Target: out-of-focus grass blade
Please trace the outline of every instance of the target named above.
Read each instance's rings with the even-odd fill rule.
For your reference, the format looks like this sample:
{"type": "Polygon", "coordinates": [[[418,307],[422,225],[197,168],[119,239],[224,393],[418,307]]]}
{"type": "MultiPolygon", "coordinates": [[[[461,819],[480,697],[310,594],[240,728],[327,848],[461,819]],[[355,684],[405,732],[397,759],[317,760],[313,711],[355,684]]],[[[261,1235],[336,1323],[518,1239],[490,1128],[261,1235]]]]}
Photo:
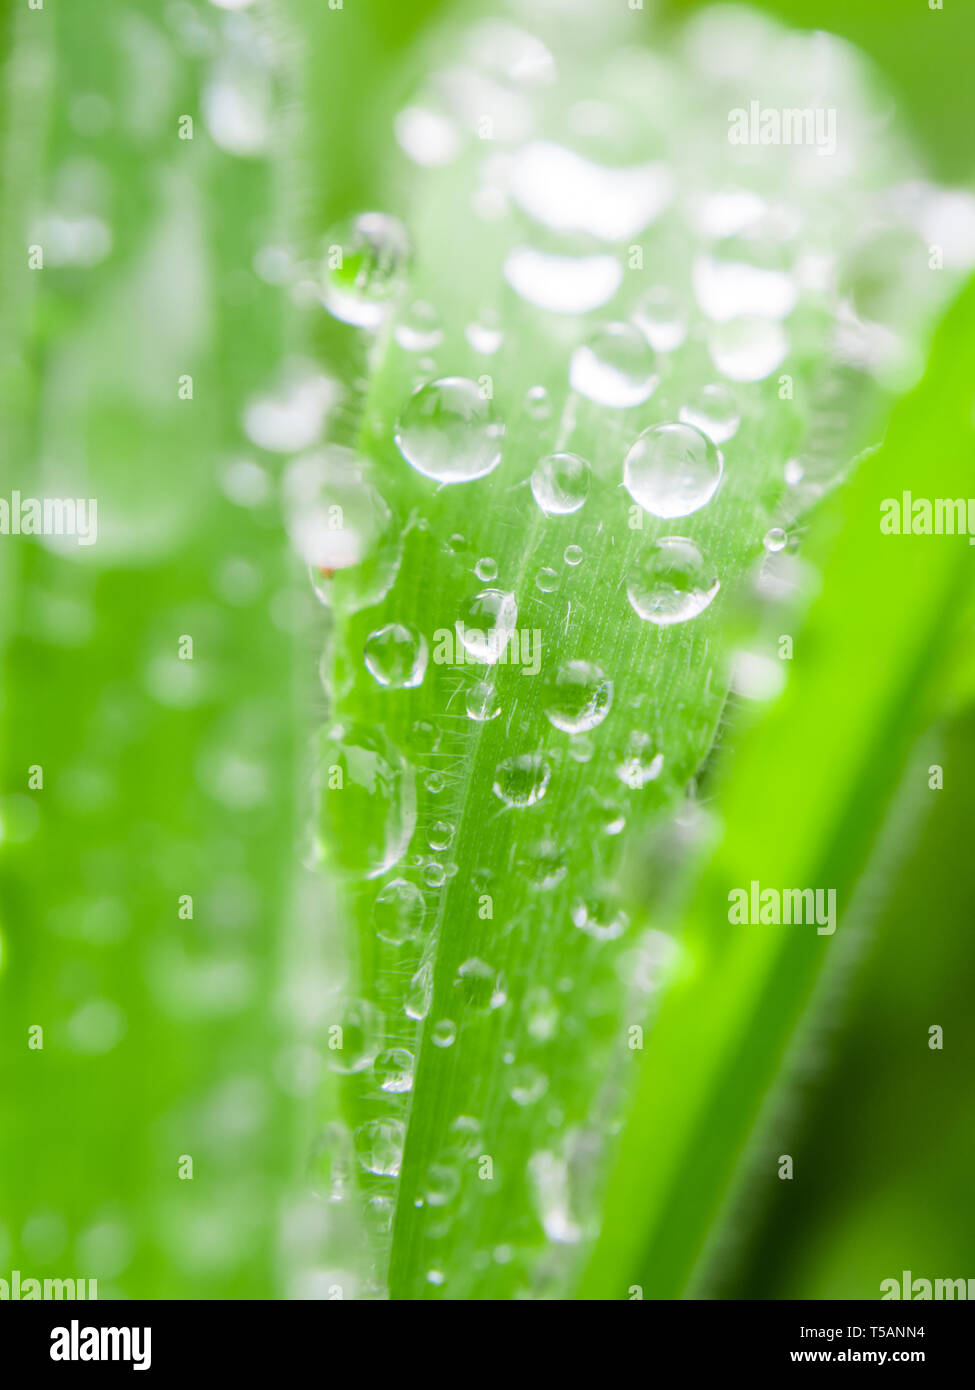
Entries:
{"type": "Polygon", "coordinates": [[[724,835],[687,911],[684,935],[685,968],[665,1001],[641,1063],[641,1079],[608,1193],[602,1235],[580,1289],[584,1297],[611,1298],[679,1296],[684,1294],[753,1128],[820,977],[842,945],[846,913],[914,740],[937,702],[965,620],[973,582],[973,556],[964,536],[892,536],[880,532],[881,502],[908,492],[929,498],[967,498],[972,490],[975,286],[968,286],[938,333],[925,381],[899,405],[881,451],[865,459],[831,515],[823,518],[809,554],[822,568],[823,588],[796,640],[793,677],[772,712],[743,740],[717,802],[724,835]],[[835,936],[818,935],[813,927],[730,925],[728,893],[755,881],[766,887],[836,888],[839,923],[835,936]]]}

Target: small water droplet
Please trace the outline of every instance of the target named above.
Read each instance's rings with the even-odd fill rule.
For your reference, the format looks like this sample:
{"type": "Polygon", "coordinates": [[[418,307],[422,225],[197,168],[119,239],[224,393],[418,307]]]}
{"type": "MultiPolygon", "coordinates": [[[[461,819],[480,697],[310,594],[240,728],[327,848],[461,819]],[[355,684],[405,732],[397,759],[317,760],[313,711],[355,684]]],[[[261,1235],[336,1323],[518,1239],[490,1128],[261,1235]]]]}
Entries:
{"type": "Polygon", "coordinates": [[[469,344],[475,352],[487,356],[495,354],[503,343],[503,335],[498,315],[493,310],[482,312],[477,320],[468,325],[465,331],[465,336],[469,344]]]}
{"type": "Polygon", "coordinates": [[[634,500],[651,515],[668,519],[689,515],[703,506],[713,497],[722,476],[723,459],[711,440],[691,424],[668,423],[651,426],[641,433],[626,455],[623,470],[624,485],[634,500]]]}
{"type": "Polygon", "coordinates": [[[628,408],[642,403],[649,399],[658,385],[657,365],[653,351],[644,335],[632,324],[612,323],[603,328],[586,343],[576,348],[570,360],[570,383],[573,389],[597,403],[615,408],[628,408]]]}
{"type": "Polygon", "coordinates": [[[480,592],[468,605],[462,619],[458,619],[455,626],[461,644],[474,662],[493,666],[503,659],[509,641],[516,627],[518,614],[517,605],[513,594],[492,588],[480,592]]]}
{"type": "Polygon", "coordinates": [[[622,782],[633,790],[639,790],[658,777],[663,767],[663,754],[659,752],[649,734],[644,731],[636,731],[630,735],[624,756],[616,768],[617,775],[622,782]]]}
{"type": "Polygon", "coordinates": [[[439,888],[446,882],[446,873],[442,864],[436,861],[432,861],[426,865],[423,871],[423,880],[426,885],[431,888],[439,888]]]}
{"type": "Polygon", "coordinates": [[[605,718],[611,707],[613,692],[613,683],[597,665],[583,660],[573,660],[563,664],[547,685],[545,713],[553,726],[571,734],[580,734],[597,727],[605,718]]]}
{"type": "Polygon", "coordinates": [[[488,583],[496,579],[498,572],[498,566],[496,561],[490,557],[482,557],[476,564],[474,568],[474,572],[477,578],[483,582],[488,583]]]}
{"type": "Polygon", "coordinates": [[[447,822],[438,821],[430,829],[428,835],[428,845],[436,852],[440,852],[448,848],[452,841],[454,833],[454,827],[447,822]]]}
{"type": "Polygon", "coordinates": [[[431,1006],[433,993],[433,963],[425,960],[413,976],[404,1001],[404,1011],[408,1017],[418,1021],[425,1019],[431,1006]]]}
{"type": "Polygon", "coordinates": [[[628,925],[628,917],[616,903],[611,891],[593,891],[576,897],[572,903],[571,914],[573,924],[580,930],[597,940],[603,941],[615,939],[622,935],[628,925]]]}
{"type": "Polygon", "coordinates": [[[428,352],[438,346],[444,338],[436,308],[427,301],[418,300],[411,305],[398,320],[394,330],[394,335],[397,342],[406,352],[428,352]]]}
{"type": "Polygon", "coordinates": [[[340,872],[372,879],[384,873],[404,856],[415,827],[416,808],[414,771],[379,729],[337,726],[329,730],[320,730],[316,738],[317,824],[317,847],[322,858],[340,872]]]}
{"type": "Polygon", "coordinates": [[[374,1074],[382,1090],[392,1094],[406,1093],[412,1089],[414,1070],[414,1057],[412,1052],[405,1048],[391,1048],[379,1053],[374,1064],[374,1074]]]}
{"type": "Polygon", "coordinates": [[[466,961],[458,968],[454,983],[455,988],[464,1002],[477,1012],[484,1013],[492,1011],[502,1006],[506,1001],[507,996],[503,977],[491,966],[481,958],[473,957],[466,961]]]}
{"type": "Polygon", "coordinates": [[[785,530],[778,527],[773,527],[767,532],[763,538],[763,545],[766,550],[771,553],[776,553],[781,551],[785,548],[788,538],[785,530]]]}
{"type": "Polygon", "coordinates": [[[535,584],[539,591],[545,593],[552,593],[558,586],[558,575],[556,571],[550,568],[546,567],[538,571],[535,580],[535,584]]]}
{"type": "Polygon", "coordinates": [[[734,436],[739,427],[741,417],[737,401],[733,393],[725,386],[718,384],[708,384],[697,390],[680,410],[679,417],[681,421],[697,428],[717,445],[725,442],[734,436]]]}
{"type": "Polygon", "coordinates": [[[534,888],[545,891],[551,890],[564,880],[568,872],[567,856],[563,847],[549,835],[526,845],[519,855],[518,866],[534,888]]]}
{"type": "Polygon", "coordinates": [[[427,668],[428,652],[426,639],[415,630],[394,622],[370,633],[364,644],[364,661],[369,672],[380,686],[396,689],[415,688],[422,683],[427,668]]]}
{"type": "Polygon", "coordinates": [[[485,722],[495,719],[500,713],[501,707],[500,702],[496,689],[489,682],[479,681],[468,690],[466,696],[466,711],[469,718],[477,722],[485,722]]]}
{"type": "Polygon", "coordinates": [[[500,463],[504,429],[491,400],[484,398],[475,382],[462,377],[447,377],[425,384],[413,393],[403,410],[395,428],[395,441],[401,454],[418,473],[445,484],[465,483],[486,476],[500,463]]]}
{"type": "Polygon", "coordinates": [[[687,538],[665,537],[651,544],[638,559],[630,574],[627,585],[628,599],[638,616],[659,626],[666,626],[691,620],[705,610],[719,590],[719,580],[697,546],[687,538]]]}
{"type": "Polygon", "coordinates": [[[547,391],[542,385],[536,385],[529,389],[525,398],[525,408],[530,417],[537,422],[543,422],[549,419],[552,413],[551,401],[547,391]]]}
{"type": "Polygon", "coordinates": [[[508,1092],[514,1102],[520,1106],[527,1107],[537,1102],[545,1093],[548,1087],[548,1080],[544,1072],[534,1065],[526,1064],[513,1069],[507,1078],[508,1092]]]}
{"type": "MultiPolygon", "coordinates": [[[[442,1207],[448,1205],[456,1196],[460,1188],[460,1176],[455,1165],[443,1162],[439,1162],[431,1165],[427,1171],[424,1187],[424,1198],[431,1207],[442,1207]]],[[[443,1282],[442,1274],[438,1282],[443,1282]]]]}
{"type": "Polygon", "coordinates": [[[409,238],[405,228],[398,219],[379,212],[367,212],[336,226],[326,235],[322,274],[322,296],[325,306],[334,317],[358,327],[375,330],[385,321],[404,289],[411,253],[409,238]]]}
{"type": "Polygon", "coordinates": [[[589,463],[579,455],[563,452],[548,455],[539,461],[531,476],[531,489],[535,500],[541,510],[548,515],[563,515],[575,513],[583,507],[589,495],[591,483],[591,471],[589,463]]]}
{"type": "Polygon", "coordinates": [[[545,796],[551,775],[551,766],[542,754],[527,754],[509,758],[499,763],[495,771],[493,793],[509,807],[524,808],[535,804],[545,796]]]}
{"type": "Polygon", "coordinates": [[[433,1027],[431,1031],[431,1038],[434,1045],[440,1048],[448,1048],[454,1044],[456,1037],[456,1025],[451,1019],[440,1019],[433,1027]]]}
{"type": "Polygon", "coordinates": [[[564,549],[563,558],[565,563],[572,567],[578,566],[581,562],[583,558],[583,551],[581,547],[575,544],[571,544],[564,549]]]}

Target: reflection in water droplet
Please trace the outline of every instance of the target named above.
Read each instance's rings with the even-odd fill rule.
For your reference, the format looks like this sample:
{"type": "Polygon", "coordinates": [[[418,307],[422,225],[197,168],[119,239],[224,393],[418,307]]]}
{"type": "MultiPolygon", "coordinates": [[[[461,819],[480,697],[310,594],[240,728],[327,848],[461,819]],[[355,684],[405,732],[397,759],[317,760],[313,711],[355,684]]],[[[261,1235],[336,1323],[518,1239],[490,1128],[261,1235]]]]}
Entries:
{"type": "Polygon", "coordinates": [[[574,513],[583,507],[589,495],[591,480],[590,464],[578,455],[571,453],[554,453],[542,458],[531,475],[531,489],[535,500],[542,511],[548,515],[564,515],[574,513]]]}
{"type": "Polygon", "coordinates": [[[466,694],[466,711],[469,718],[477,722],[485,722],[495,719],[500,713],[501,705],[496,689],[488,682],[481,681],[472,686],[466,694]]]}
{"type": "Polygon", "coordinates": [[[406,1093],[412,1089],[414,1070],[414,1057],[412,1052],[405,1048],[392,1048],[379,1053],[374,1063],[374,1074],[382,1090],[392,1094],[406,1093]]]}
{"type": "Polygon", "coordinates": [[[685,537],[666,537],[650,545],[639,558],[631,571],[627,585],[628,599],[638,616],[659,626],[666,626],[690,620],[705,610],[719,590],[719,581],[697,546],[685,537]]]}
{"type": "Polygon", "coordinates": [[[623,483],[633,499],[646,511],[655,516],[668,519],[685,516],[700,509],[713,497],[721,478],[723,466],[722,457],[711,440],[690,424],[668,423],[651,426],[640,435],[626,455],[623,471],[623,483]]]}
{"type": "Polygon", "coordinates": [[[422,634],[401,624],[393,623],[371,632],[364,643],[364,660],[366,667],[379,685],[394,689],[415,688],[422,683],[427,667],[428,653],[427,642],[422,634]]]}
{"type": "Polygon", "coordinates": [[[416,885],[398,877],[382,888],[376,898],[372,910],[372,920],[377,937],[391,945],[399,945],[415,939],[419,934],[425,913],[425,908],[422,894],[416,885]]]}
{"type": "Polygon", "coordinates": [[[644,335],[632,324],[614,323],[606,326],[585,343],[575,349],[570,360],[570,383],[573,389],[595,402],[614,408],[628,408],[645,402],[653,393],[658,383],[657,366],[653,351],[644,335]]]}
{"type": "Polygon", "coordinates": [[[680,409],[679,416],[680,420],[697,428],[716,444],[721,444],[734,436],[740,424],[740,414],[736,398],[728,388],[719,384],[710,384],[698,389],[680,409]]]}
{"type": "Polygon", "coordinates": [[[596,727],[604,720],[611,707],[614,684],[597,665],[583,660],[573,660],[564,664],[547,686],[545,713],[553,726],[571,734],[583,733],[596,727]]]}
{"type": "Polygon", "coordinates": [[[521,808],[533,805],[545,796],[551,775],[551,766],[542,754],[528,754],[513,757],[500,762],[495,771],[493,786],[494,794],[508,806],[521,808]]]}
{"type": "Polygon", "coordinates": [[[472,481],[490,473],[500,462],[504,428],[490,400],[483,398],[477,384],[467,378],[451,377],[439,379],[422,386],[410,397],[396,425],[395,441],[401,454],[417,472],[442,483],[460,483],[472,481]]]}
{"type": "Polygon", "coordinates": [[[381,326],[404,290],[411,253],[409,238],[405,228],[398,219],[379,212],[367,212],[334,227],[326,236],[322,268],[322,298],[325,306],[334,317],[358,327],[375,329],[381,326]]]}
{"type": "Polygon", "coordinates": [[[457,620],[455,626],[460,642],[473,661],[491,666],[502,660],[517,623],[518,609],[513,594],[497,589],[487,589],[478,594],[467,607],[462,619],[457,620]]]}
{"type": "Polygon", "coordinates": [[[390,1119],[377,1119],[361,1125],[355,1132],[355,1141],[358,1160],[363,1170],[379,1176],[395,1176],[399,1174],[405,1142],[405,1126],[401,1121],[390,1119]]]}

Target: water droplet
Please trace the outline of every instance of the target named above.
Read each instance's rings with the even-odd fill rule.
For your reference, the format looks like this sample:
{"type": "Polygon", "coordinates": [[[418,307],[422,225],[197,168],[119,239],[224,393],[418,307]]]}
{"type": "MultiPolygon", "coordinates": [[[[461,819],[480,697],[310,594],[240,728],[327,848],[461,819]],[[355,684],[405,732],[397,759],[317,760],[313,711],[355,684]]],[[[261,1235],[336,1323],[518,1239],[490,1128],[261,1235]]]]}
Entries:
{"type": "Polygon", "coordinates": [[[512,249],[504,263],[504,274],[508,283],[524,301],[550,312],[566,314],[584,314],[606,305],[617,292],[623,277],[623,269],[617,257],[605,254],[581,256],[570,256],[547,253],[528,246],[519,246],[512,249]]]}
{"type": "Polygon", "coordinates": [[[767,532],[763,538],[763,545],[766,550],[771,553],[776,553],[782,551],[786,546],[788,538],[785,530],[778,527],[773,527],[767,532]]]}
{"type": "Polygon", "coordinates": [[[446,780],[443,774],[435,771],[430,773],[424,780],[424,785],[427,791],[434,795],[441,793],[446,785],[446,780]]]}
{"type": "Polygon", "coordinates": [[[653,394],[659,380],[653,351],[644,335],[632,324],[612,323],[603,328],[587,342],[574,350],[570,363],[570,383],[573,389],[595,402],[614,408],[628,408],[645,402],[653,394]]]}
{"type": "Polygon", "coordinates": [[[354,611],[380,602],[397,577],[402,551],[402,535],[387,504],[368,479],[365,464],[349,449],[331,447],[293,460],[284,476],[283,489],[289,536],[296,551],[310,567],[314,588],[321,603],[354,611]]]}
{"type": "Polygon", "coordinates": [[[467,960],[458,968],[454,983],[455,988],[464,1002],[477,1012],[486,1013],[501,1007],[506,1001],[507,996],[503,978],[495,969],[482,959],[474,957],[467,960]]]}
{"type": "Polygon", "coordinates": [[[466,608],[464,617],[455,623],[457,634],[465,650],[474,662],[492,666],[502,660],[517,623],[518,609],[513,594],[497,589],[488,589],[479,593],[466,608]]]}
{"type": "Polygon", "coordinates": [[[685,405],[680,408],[679,417],[681,421],[697,428],[718,445],[735,436],[740,424],[740,413],[735,396],[728,388],[719,384],[711,384],[704,386],[694,393],[685,405]]]}
{"type": "Polygon", "coordinates": [[[549,989],[543,986],[537,986],[527,991],[523,1004],[523,1012],[529,1034],[537,1041],[549,1041],[557,1034],[559,1020],[559,1010],[549,989]]]}
{"type": "Polygon", "coordinates": [[[426,865],[423,871],[423,878],[424,882],[428,887],[435,888],[442,887],[446,880],[447,875],[442,864],[436,861],[432,861],[426,865]]]}
{"type": "Polygon", "coordinates": [[[551,775],[551,766],[542,754],[527,754],[513,757],[500,762],[495,771],[493,786],[494,793],[506,806],[522,808],[534,805],[545,796],[551,775]]]}
{"type": "Polygon", "coordinates": [[[341,873],[368,878],[378,877],[392,867],[405,853],[415,827],[416,811],[414,773],[398,751],[378,729],[352,726],[320,730],[316,738],[317,844],[321,858],[341,873]]]}
{"type": "Polygon", "coordinates": [[[667,286],[656,286],[646,291],[637,302],[633,314],[635,322],[656,352],[667,353],[676,350],[685,341],[687,330],[687,312],[674,293],[667,286]]]}
{"type": "Polygon", "coordinates": [[[343,1019],[341,1027],[341,1046],[329,1050],[329,1062],[332,1070],[345,1075],[361,1072],[371,1067],[381,1045],[382,1031],[382,1016],[374,1005],[363,999],[353,1003],[343,1019]]]}
{"type": "Polygon", "coordinates": [[[639,558],[630,575],[627,585],[628,599],[638,616],[659,626],[666,626],[690,620],[704,611],[719,590],[719,580],[696,545],[688,539],[679,537],[665,537],[651,544],[639,558]]]}
{"type": "Polygon", "coordinates": [[[364,660],[367,669],[379,685],[394,689],[415,688],[422,683],[427,668],[428,652],[426,639],[417,631],[398,623],[393,623],[369,633],[364,645],[364,660]]]}
{"type": "Polygon", "coordinates": [[[579,566],[583,558],[583,552],[581,547],[575,544],[571,544],[565,548],[563,555],[564,562],[571,567],[579,566]]]}
{"type": "Polygon", "coordinates": [[[354,1133],[358,1160],[363,1170],[379,1176],[398,1176],[405,1144],[406,1129],[402,1122],[392,1119],[377,1119],[361,1125],[354,1133]]]}
{"type": "Polygon", "coordinates": [[[401,110],[395,118],[394,129],[397,142],[406,155],[416,164],[425,168],[440,168],[453,161],[460,149],[460,138],[454,124],[442,113],[431,109],[417,106],[410,106],[401,110]]]}
{"type": "Polygon", "coordinates": [[[549,419],[552,413],[551,401],[547,391],[542,385],[537,385],[530,388],[526,394],[525,401],[525,408],[530,417],[537,422],[543,422],[549,419]]]}
{"type": "Polygon", "coordinates": [[[412,1090],[414,1070],[414,1057],[412,1052],[405,1048],[391,1048],[379,1053],[374,1064],[374,1074],[382,1090],[394,1094],[404,1093],[412,1090]]]}
{"type": "Polygon", "coordinates": [[[621,761],[616,768],[616,774],[623,783],[634,790],[639,790],[658,777],[663,767],[663,754],[658,752],[649,734],[644,731],[636,731],[630,735],[626,751],[621,761]]]}
{"type": "Polygon", "coordinates": [[[447,822],[441,821],[435,823],[430,829],[428,835],[428,845],[436,852],[440,852],[448,848],[452,841],[454,833],[454,827],[447,822]]]}
{"type": "Polygon", "coordinates": [[[473,350],[482,355],[493,355],[502,346],[503,334],[498,316],[494,311],[486,311],[481,313],[478,319],[467,326],[465,336],[473,350]]]}
{"type": "Polygon", "coordinates": [[[456,1037],[456,1025],[451,1019],[440,1019],[433,1027],[431,1031],[431,1038],[434,1045],[440,1048],[448,1048],[454,1044],[456,1037]]]}
{"type": "Polygon", "coordinates": [[[538,571],[535,580],[535,584],[539,591],[545,593],[552,593],[558,586],[558,575],[556,571],[550,568],[546,567],[538,571]]]}
{"type": "Polygon", "coordinates": [[[531,218],[557,232],[582,232],[608,242],[623,242],[635,236],[660,215],[673,196],[674,176],[662,161],[627,167],[610,167],[597,164],[566,148],[550,141],[534,141],[521,147],[512,161],[511,190],[513,198],[531,218]]]}
{"type": "Polygon", "coordinates": [[[433,994],[433,966],[431,961],[424,961],[412,978],[404,1003],[404,1012],[411,1018],[417,1021],[425,1019],[431,1006],[433,994]]]}
{"type": "Polygon", "coordinates": [[[325,306],[333,316],[344,322],[367,329],[376,329],[382,325],[404,290],[411,253],[409,238],[405,228],[398,219],[379,212],[369,212],[351,219],[332,229],[325,238],[322,297],[325,306]]]}
{"type": "Polygon", "coordinates": [[[798,487],[802,482],[804,478],[804,470],[801,462],[797,459],[789,459],[784,466],[784,475],[786,483],[791,487],[798,487]]]}
{"type": "Polygon", "coordinates": [[[490,400],[484,398],[475,382],[459,376],[435,380],[420,387],[409,399],[396,425],[395,441],[400,452],[410,465],[422,475],[446,484],[469,482],[489,474],[500,462],[504,429],[490,400]]]}
{"type": "Polygon", "coordinates": [[[789,351],[789,341],[784,329],[778,321],[751,317],[740,317],[725,323],[713,325],[708,335],[708,348],[715,367],[728,379],[737,382],[752,382],[763,380],[781,365],[789,351]]]}
{"type": "Polygon", "coordinates": [[[633,499],[651,515],[668,519],[689,515],[710,501],[720,482],[723,466],[722,456],[709,438],[690,424],[668,423],[655,425],[642,432],[626,455],[623,468],[624,485],[633,499]]]}
{"type": "MultiPolygon", "coordinates": [[[[431,1207],[442,1207],[448,1205],[456,1196],[460,1188],[460,1176],[455,1166],[441,1161],[431,1165],[427,1172],[424,1187],[424,1198],[431,1207]]],[[[444,1282],[441,1274],[439,1282],[444,1282]]]]}
{"type": "Polygon", "coordinates": [[[563,1159],[549,1151],[539,1151],[530,1158],[527,1167],[535,1207],[545,1233],[549,1239],[557,1243],[570,1244],[578,1242],[581,1234],[579,1228],[571,1218],[569,1208],[569,1181],[567,1167],[563,1159]]]}
{"type": "Polygon", "coordinates": [[[394,330],[394,335],[397,342],[406,352],[425,352],[430,351],[441,343],[443,336],[438,314],[434,306],[426,301],[419,300],[414,302],[399,319],[394,330]]]}
{"type": "Polygon", "coordinates": [[[313,445],[319,437],[327,412],[336,401],[338,393],[334,382],[304,362],[297,361],[288,365],[279,389],[272,393],[255,397],[245,407],[242,423],[247,436],[254,445],[269,452],[296,453],[313,445]]]}
{"type": "Polygon", "coordinates": [[[527,1107],[537,1102],[545,1093],[548,1087],[548,1078],[537,1066],[526,1064],[513,1069],[507,1077],[509,1095],[518,1106],[527,1107]]]}
{"type": "Polygon", "coordinates": [[[518,866],[528,879],[532,886],[540,890],[547,891],[555,887],[564,880],[568,872],[567,856],[563,847],[549,835],[526,845],[518,856],[518,866]]]}
{"type": "Polygon", "coordinates": [[[500,714],[501,704],[496,690],[489,682],[479,681],[469,689],[466,695],[466,711],[469,718],[478,722],[486,722],[494,719],[500,714]]]}
{"type": "Polygon", "coordinates": [[[416,885],[398,877],[382,888],[374,901],[372,912],[372,920],[377,937],[389,944],[398,946],[415,939],[419,934],[425,914],[425,908],[422,894],[416,885]]]}
{"type": "Polygon", "coordinates": [[[580,930],[597,940],[603,941],[615,939],[622,935],[628,925],[629,919],[615,901],[610,890],[592,892],[574,899],[571,909],[572,923],[580,930]]]}
{"type": "Polygon", "coordinates": [[[474,572],[477,578],[483,582],[489,583],[497,577],[498,571],[497,561],[490,557],[482,557],[476,564],[474,568],[474,572]]]}
{"type": "Polygon", "coordinates": [[[591,482],[591,472],[589,463],[578,455],[568,452],[551,454],[541,459],[531,475],[531,489],[535,500],[541,510],[548,515],[564,515],[577,512],[584,506],[589,494],[591,482]]]}
{"type": "Polygon", "coordinates": [[[553,726],[571,734],[583,733],[594,728],[604,720],[611,707],[614,684],[597,665],[583,660],[573,660],[563,664],[547,686],[545,713],[553,726]]]}
{"type": "Polygon", "coordinates": [[[482,1147],[482,1132],[480,1123],[475,1117],[462,1115],[452,1121],[448,1129],[448,1147],[463,1158],[477,1157],[482,1147]]]}

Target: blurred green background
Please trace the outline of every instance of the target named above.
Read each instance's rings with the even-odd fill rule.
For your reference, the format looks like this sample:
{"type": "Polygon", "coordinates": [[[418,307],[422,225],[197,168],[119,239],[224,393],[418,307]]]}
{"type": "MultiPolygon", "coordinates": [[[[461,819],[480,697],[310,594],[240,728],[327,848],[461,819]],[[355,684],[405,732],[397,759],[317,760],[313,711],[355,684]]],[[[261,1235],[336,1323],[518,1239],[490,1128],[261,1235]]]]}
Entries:
{"type": "MultiPolygon", "coordinates": [[[[269,160],[232,160],[203,135],[199,105],[210,5],[151,1],[49,0],[42,13],[0,0],[3,275],[0,293],[4,488],[114,497],[122,523],[118,552],[65,556],[5,539],[0,549],[0,767],[0,1278],[15,1267],[35,1275],[98,1275],[101,1297],[260,1297],[312,1292],[287,1280],[294,1251],[315,1238],[298,1195],[317,1079],[308,1042],[320,1020],[301,983],[328,965],[327,905],[315,905],[320,932],[291,929],[299,728],[317,709],[305,675],[318,656],[303,645],[305,593],[295,592],[267,479],[241,471],[239,404],[265,387],[284,353],[305,347],[270,286],[251,273],[256,249],[382,201],[376,132],[415,62],[413,43],[451,0],[347,0],[340,30],[315,20],[316,0],[284,0],[310,45],[292,74],[308,127],[280,141],[269,160]],[[112,227],[111,255],[28,271],[31,222],[68,205],[78,189],[112,227]],[[174,129],[187,112],[202,134],[173,158],[174,129]],[[193,666],[177,660],[182,635],[194,635],[193,666]],[[44,1050],[27,1050],[28,1029],[45,1028],[44,1050]],[[43,766],[43,791],[28,789],[28,768],[43,766]],[[192,1183],[177,1176],[184,1154],[195,1160],[192,1183]]],[[[856,964],[803,1052],[800,1081],[786,1099],[797,1181],[749,1183],[710,1264],[703,1291],[728,1298],[875,1297],[881,1280],[908,1268],[931,1277],[975,1276],[975,1205],[971,1193],[975,1100],[970,786],[975,785],[975,713],[968,705],[943,718],[919,752],[891,848],[870,886],[875,909],[856,964]],[[943,792],[916,794],[933,762],[948,768],[943,792]],[[926,1048],[931,1024],[944,1027],[944,1051],[926,1048]]],[[[795,25],[828,29],[858,43],[885,75],[934,177],[966,185],[975,171],[974,7],[949,0],[935,12],[922,0],[783,0],[758,6],[795,25]]],[[[693,6],[658,6],[669,23],[693,6]]]]}

